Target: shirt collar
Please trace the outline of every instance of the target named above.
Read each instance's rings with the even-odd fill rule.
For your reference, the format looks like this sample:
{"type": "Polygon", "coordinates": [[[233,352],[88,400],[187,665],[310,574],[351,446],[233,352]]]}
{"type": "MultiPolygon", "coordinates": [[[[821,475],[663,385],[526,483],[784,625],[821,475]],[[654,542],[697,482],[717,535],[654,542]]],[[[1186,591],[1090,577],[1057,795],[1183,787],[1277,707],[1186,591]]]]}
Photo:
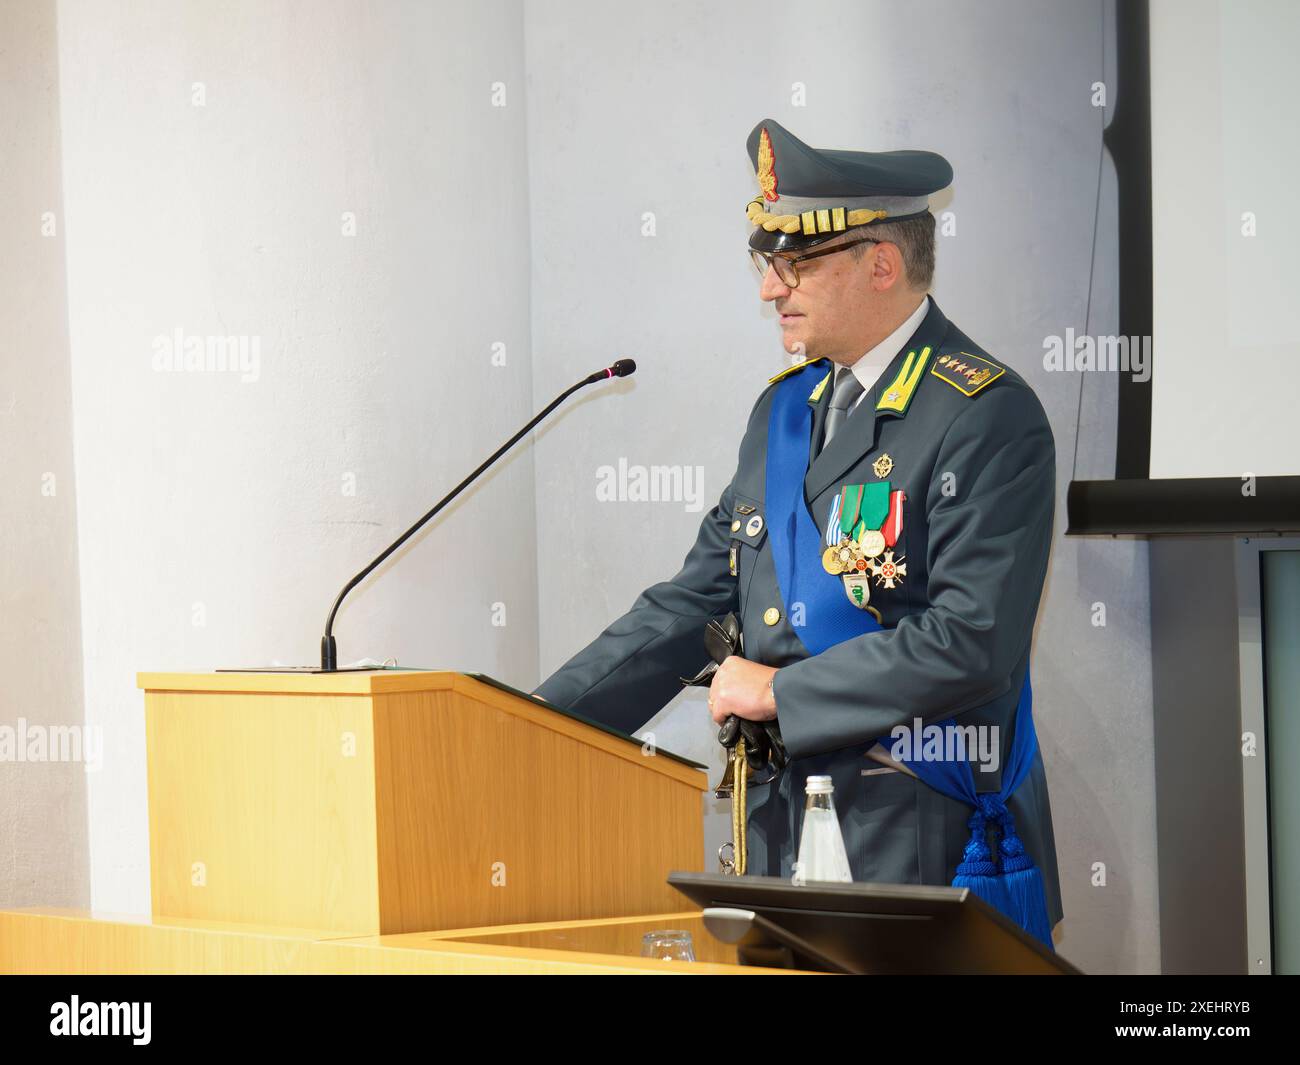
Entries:
{"type": "Polygon", "coordinates": [[[907,341],[917,330],[928,312],[931,302],[927,294],[913,313],[890,334],[853,364],[851,369],[864,389],[864,396],[871,391],[876,382],[907,341]]]}

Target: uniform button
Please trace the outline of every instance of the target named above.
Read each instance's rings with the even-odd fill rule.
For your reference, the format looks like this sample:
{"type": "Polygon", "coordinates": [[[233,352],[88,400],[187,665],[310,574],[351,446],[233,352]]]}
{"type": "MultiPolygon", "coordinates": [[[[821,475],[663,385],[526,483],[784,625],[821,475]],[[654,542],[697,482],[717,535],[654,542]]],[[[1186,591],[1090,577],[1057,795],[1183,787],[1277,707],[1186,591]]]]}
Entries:
{"type": "Polygon", "coordinates": [[[780,620],[781,614],[778,608],[774,607],[770,607],[763,613],[763,619],[766,625],[773,626],[780,620]]]}
{"type": "Polygon", "coordinates": [[[732,532],[736,532],[740,530],[741,524],[739,520],[733,520],[730,527],[732,532]]]}

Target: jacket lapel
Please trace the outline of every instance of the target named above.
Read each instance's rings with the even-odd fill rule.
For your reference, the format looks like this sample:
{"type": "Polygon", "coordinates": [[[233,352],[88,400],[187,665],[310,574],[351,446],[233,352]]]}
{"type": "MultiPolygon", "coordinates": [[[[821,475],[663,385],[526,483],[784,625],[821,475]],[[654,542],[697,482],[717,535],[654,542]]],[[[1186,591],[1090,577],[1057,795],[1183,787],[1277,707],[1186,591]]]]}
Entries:
{"type": "MultiPolygon", "coordinates": [[[[931,296],[930,308],[915,332],[839,430],[829,445],[811,460],[804,484],[806,500],[811,504],[827,488],[874,449],[881,418],[904,418],[913,397],[947,333],[948,321],[931,296]]],[[[814,419],[813,441],[818,442],[828,400],[825,394],[817,406],[821,409],[814,419]]]]}
{"type": "MultiPolygon", "coordinates": [[[[809,448],[808,464],[810,469],[815,460],[820,443],[821,437],[833,390],[835,365],[828,361],[829,378],[811,393],[808,401],[813,410],[813,417],[809,448]]],[[[827,378],[824,373],[821,378],[827,378]]]]}

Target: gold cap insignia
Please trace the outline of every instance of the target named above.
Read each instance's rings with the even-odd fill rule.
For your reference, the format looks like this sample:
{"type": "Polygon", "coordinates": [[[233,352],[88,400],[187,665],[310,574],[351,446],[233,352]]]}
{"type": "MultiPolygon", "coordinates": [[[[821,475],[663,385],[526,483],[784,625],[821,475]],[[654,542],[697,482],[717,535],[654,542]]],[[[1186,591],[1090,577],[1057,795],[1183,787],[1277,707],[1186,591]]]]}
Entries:
{"type": "Polygon", "coordinates": [[[757,180],[766,200],[772,202],[779,199],[777,191],[777,177],[774,167],[774,155],[770,135],[765,127],[760,131],[760,137],[758,149],[758,161],[757,180]]]}

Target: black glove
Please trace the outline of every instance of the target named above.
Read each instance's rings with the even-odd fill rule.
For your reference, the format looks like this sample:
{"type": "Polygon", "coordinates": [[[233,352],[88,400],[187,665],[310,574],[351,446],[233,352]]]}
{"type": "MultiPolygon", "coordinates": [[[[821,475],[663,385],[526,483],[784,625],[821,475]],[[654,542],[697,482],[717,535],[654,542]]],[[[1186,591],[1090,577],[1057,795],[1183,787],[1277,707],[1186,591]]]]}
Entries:
{"type": "MultiPolygon", "coordinates": [[[[766,767],[773,776],[781,771],[788,762],[788,756],[780,735],[779,725],[776,721],[756,722],[730,715],[719,729],[718,742],[727,749],[733,749],[739,738],[743,736],[746,742],[746,762],[751,769],[761,773],[766,767]]],[[[712,660],[693,678],[679,678],[685,686],[710,686],[720,664],[728,657],[739,653],[740,639],[740,623],[733,612],[720,619],[711,619],[706,626],[704,638],[705,647],[712,660]]]]}
{"type": "Polygon", "coordinates": [[[711,619],[706,626],[704,636],[705,648],[712,660],[693,678],[679,678],[685,686],[710,686],[713,677],[721,663],[728,657],[738,653],[740,641],[740,628],[739,621],[734,614],[730,613],[721,619],[711,619]]]}

